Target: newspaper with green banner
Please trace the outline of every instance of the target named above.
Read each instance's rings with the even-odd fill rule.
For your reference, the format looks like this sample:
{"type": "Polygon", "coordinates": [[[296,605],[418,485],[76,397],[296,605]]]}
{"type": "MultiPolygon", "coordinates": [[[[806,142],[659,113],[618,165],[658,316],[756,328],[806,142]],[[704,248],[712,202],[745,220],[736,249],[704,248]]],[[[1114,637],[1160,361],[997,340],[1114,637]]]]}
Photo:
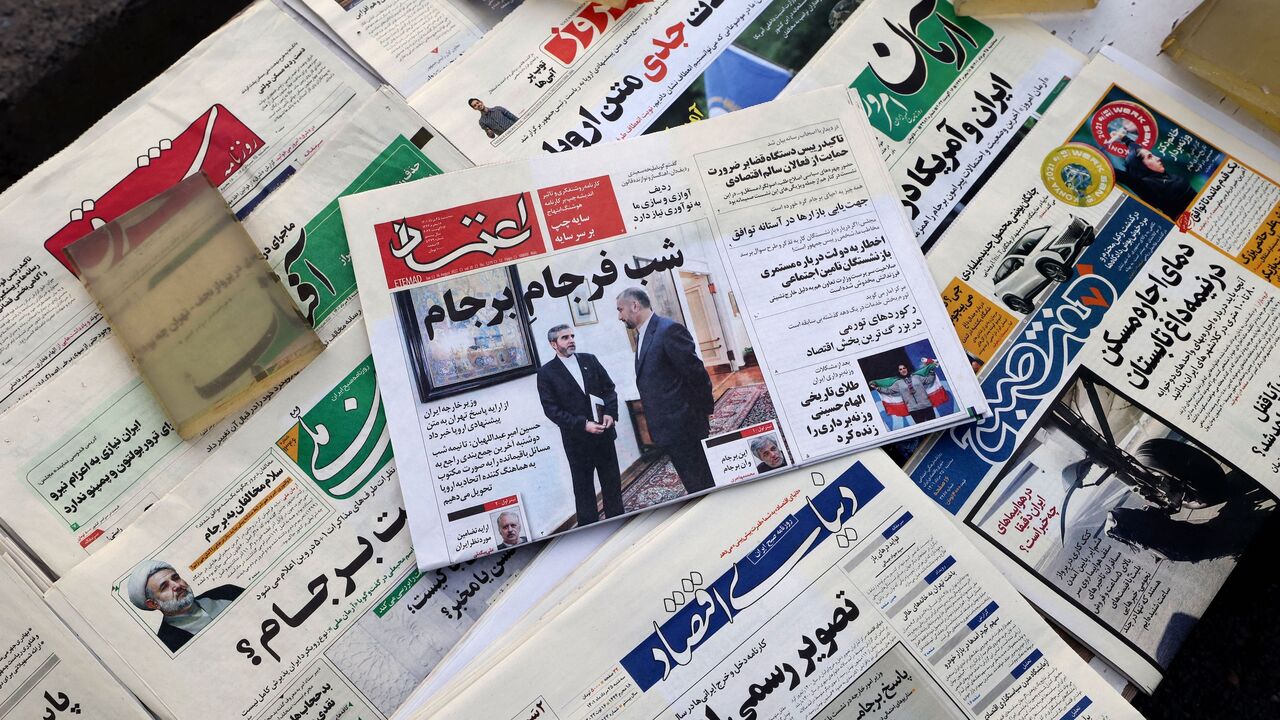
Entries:
{"type": "Polygon", "coordinates": [[[369,347],[361,333],[345,333],[273,398],[269,407],[107,546],[72,569],[47,593],[48,602],[148,707],[164,718],[283,718],[303,712],[387,718],[467,630],[501,589],[535,557],[532,549],[508,550],[478,561],[422,573],[417,569],[369,347]]]}
{"type": "MultiPolygon", "coordinates": [[[[0,509],[0,527],[12,551],[32,558],[52,581],[98,549],[220,447],[269,401],[270,394],[191,442],[181,441],[114,337],[107,337],[82,358],[20,405],[0,417],[0,478],[7,502],[0,509]]],[[[306,168],[259,206],[243,223],[265,257],[324,341],[330,341],[359,318],[359,305],[337,199],[340,195],[395,183],[465,166],[466,162],[391,91],[381,90],[350,113],[353,120],[309,159],[306,168]]]]}
{"type": "Polygon", "coordinates": [[[821,51],[798,73],[783,95],[837,84],[847,86],[864,109],[922,247],[928,247],[1033,126],[1042,111],[1085,63],[1084,56],[1036,24],[1021,18],[977,18],[957,15],[949,0],[866,0],[821,51]]]}

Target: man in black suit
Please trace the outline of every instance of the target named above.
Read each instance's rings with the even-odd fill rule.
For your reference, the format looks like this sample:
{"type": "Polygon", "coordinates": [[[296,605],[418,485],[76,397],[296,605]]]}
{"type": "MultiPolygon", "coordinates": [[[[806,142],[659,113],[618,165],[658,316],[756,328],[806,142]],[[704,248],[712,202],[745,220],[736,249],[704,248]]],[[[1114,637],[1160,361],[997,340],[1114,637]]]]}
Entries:
{"type": "Polygon", "coordinates": [[[628,328],[637,330],[636,381],[651,437],[669,456],[687,492],[691,494],[714,487],[714,480],[700,440],[709,436],[709,417],[715,408],[711,381],[699,356],[692,336],[683,325],[653,312],[649,296],[640,288],[627,288],[617,296],[618,317],[628,328]]]}
{"type": "Polygon", "coordinates": [[[613,381],[595,356],[576,352],[575,332],[568,325],[558,325],[548,330],[548,340],[556,356],[537,370],[537,386],[544,414],[559,427],[570,468],[578,525],[582,526],[599,521],[594,481],[598,475],[606,518],[624,514],[620,475],[615,444],[616,437],[617,397],[613,381]]]}

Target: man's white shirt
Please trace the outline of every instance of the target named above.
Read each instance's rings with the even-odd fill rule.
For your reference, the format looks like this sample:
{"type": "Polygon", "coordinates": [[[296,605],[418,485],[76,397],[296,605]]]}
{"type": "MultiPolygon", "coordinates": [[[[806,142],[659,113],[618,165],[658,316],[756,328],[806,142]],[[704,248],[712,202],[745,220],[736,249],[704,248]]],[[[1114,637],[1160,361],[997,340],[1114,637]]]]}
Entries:
{"type": "Polygon", "coordinates": [[[648,325],[652,320],[653,314],[650,314],[643,324],[640,325],[637,329],[638,336],[637,337],[637,341],[636,356],[639,357],[644,340],[646,330],[648,325]]]}
{"type": "Polygon", "coordinates": [[[569,372],[574,378],[580,389],[586,394],[585,385],[580,365],[576,355],[572,355],[568,357],[561,356],[557,354],[557,358],[561,361],[569,372]]]}

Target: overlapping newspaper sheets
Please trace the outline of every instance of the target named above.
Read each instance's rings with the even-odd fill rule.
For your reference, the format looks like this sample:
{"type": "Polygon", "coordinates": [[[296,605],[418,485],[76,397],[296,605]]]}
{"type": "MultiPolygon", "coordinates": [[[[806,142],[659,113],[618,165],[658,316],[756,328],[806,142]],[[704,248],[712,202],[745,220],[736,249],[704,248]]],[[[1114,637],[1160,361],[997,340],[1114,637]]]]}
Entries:
{"type": "Polygon", "coordinates": [[[950,426],[985,407],[859,110],[836,88],[780,101],[625,144],[470,170],[340,199],[399,464],[419,561],[425,568],[468,559],[595,521],[616,516],[793,466],[950,426]]]}
{"type": "MultiPolygon", "coordinates": [[[[0,418],[0,480],[6,502],[0,506],[0,541],[40,563],[50,580],[58,577],[103,545],[213,452],[269,401],[269,394],[191,443],[181,441],[115,338],[109,337],[0,418]]],[[[391,92],[379,91],[350,112],[350,122],[331,136],[300,173],[260,204],[243,224],[323,340],[331,341],[360,317],[344,229],[337,209],[337,196],[469,165],[445,141],[422,126],[422,120],[391,92]]]]}
{"type": "Polygon", "coordinates": [[[947,0],[867,0],[783,91],[782,95],[835,85],[847,86],[862,105],[921,244],[927,249],[1032,127],[1042,110],[1085,64],[1085,57],[1045,30],[1027,20],[1010,18],[982,19],[958,16],[947,0]]]}
{"type": "Polygon", "coordinates": [[[48,594],[49,603],[125,683],[154,711],[166,718],[248,718],[389,716],[462,635],[506,581],[533,557],[533,548],[514,549],[474,562],[422,574],[416,566],[367,342],[361,333],[345,333],[210,458],[108,545],[76,566],[48,594]]]}
{"type": "Polygon", "coordinates": [[[519,0],[334,0],[298,0],[373,68],[389,84],[405,95],[411,94],[474,44],[520,4],[519,0]]]}
{"type": "Polygon", "coordinates": [[[860,456],[857,462],[830,461],[727,491],[689,506],[542,624],[526,642],[506,648],[495,662],[465,671],[416,717],[586,720],[605,717],[726,719],[763,717],[983,719],[1136,718],[1140,716],[1077,657],[940,513],[881,452],[860,456]]]}
{"type": "Polygon", "coordinates": [[[993,413],[972,426],[944,432],[912,456],[912,479],[963,524],[1032,601],[1149,691],[1274,504],[1273,494],[1280,490],[1280,437],[1277,269],[1280,265],[1280,165],[1112,62],[1098,58],[1073,80],[1034,130],[930,252],[929,264],[962,341],[982,379],[993,413]]]}
{"type": "Polygon", "coordinates": [[[773,99],[858,6],[845,0],[631,0],[618,9],[591,2],[524,2],[465,55],[410,97],[410,104],[476,164],[526,157],[546,151],[557,152],[635,136],[647,130],[676,126],[773,99]]]}
{"type": "Polygon", "coordinates": [[[94,719],[146,720],[151,717],[84,647],[52,612],[9,555],[0,555],[0,607],[5,608],[0,623],[0,717],[58,719],[75,716],[94,719]]]}
{"type": "Polygon", "coordinates": [[[215,183],[234,211],[243,215],[276,186],[292,175],[375,89],[320,39],[272,4],[260,1],[205,41],[127,105],[133,112],[108,127],[95,127],[93,140],[77,145],[74,154],[60,154],[58,166],[37,170],[0,210],[0,226],[7,230],[0,252],[0,412],[6,409],[69,365],[110,331],[70,268],[64,252],[67,245],[193,173],[202,172],[215,183]]]}

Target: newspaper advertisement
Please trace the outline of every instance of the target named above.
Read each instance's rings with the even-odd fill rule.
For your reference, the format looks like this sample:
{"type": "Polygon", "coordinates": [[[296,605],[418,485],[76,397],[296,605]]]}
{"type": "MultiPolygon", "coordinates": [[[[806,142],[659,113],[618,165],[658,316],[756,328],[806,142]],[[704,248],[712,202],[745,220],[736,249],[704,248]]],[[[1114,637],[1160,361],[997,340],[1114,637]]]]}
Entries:
{"type": "Polygon", "coordinates": [[[958,17],[949,0],[867,0],[793,80],[783,94],[836,85],[848,86],[865,112],[921,245],[927,249],[1031,128],[1043,110],[1085,63],[1085,57],[1034,23],[1023,19],[958,17]]]}
{"type": "Polygon", "coordinates": [[[338,716],[387,717],[479,616],[502,586],[529,561],[534,551],[523,548],[425,573],[416,567],[367,340],[360,333],[345,333],[276,396],[272,411],[258,414],[217,453],[107,546],[55,583],[48,601],[156,713],[169,718],[264,718],[338,716]]]}
{"type": "MultiPolygon", "coordinates": [[[[213,452],[270,400],[270,394],[190,443],[182,441],[114,338],[107,339],[0,419],[0,483],[10,500],[0,508],[0,526],[16,537],[12,545],[45,567],[44,573],[54,580],[101,547],[213,452]]],[[[350,120],[287,184],[267,198],[243,224],[323,341],[329,342],[360,317],[353,271],[337,203],[339,195],[384,186],[469,165],[447,142],[423,127],[422,120],[391,91],[379,91],[350,113],[350,120]]]]}
{"type": "Polygon", "coordinates": [[[568,150],[635,136],[649,130],[675,126],[772,99],[858,5],[845,0],[630,0],[622,8],[582,2],[526,2],[465,55],[410,97],[410,104],[454,143],[473,163],[482,164],[568,150]]]}
{"type": "Polygon", "coordinates": [[[383,87],[352,113],[350,120],[308,163],[307,167],[264,201],[243,221],[245,229],[258,243],[263,257],[281,278],[301,311],[326,344],[361,318],[357,289],[344,227],[338,205],[339,197],[471,166],[445,139],[424,126],[423,120],[395,92],[383,87]]]}
{"type": "Polygon", "coordinates": [[[1280,401],[1276,270],[1280,265],[1280,165],[1108,60],[1098,58],[1077,77],[1000,171],[929,253],[929,264],[957,331],[983,383],[993,413],[969,428],[950,430],[914,453],[910,466],[913,479],[977,538],[1025,595],[1149,692],[1274,505],[1280,486],[1280,401]]]}
{"type": "Polygon", "coordinates": [[[72,271],[64,251],[69,244],[196,172],[207,174],[239,216],[249,213],[260,199],[294,173],[375,89],[326,44],[271,3],[257,3],[199,46],[147,89],[148,99],[110,129],[99,129],[97,138],[56,170],[38,171],[20,195],[0,208],[0,225],[10,230],[0,251],[0,411],[6,410],[109,334],[109,328],[72,271]]]}
{"type": "Polygon", "coordinates": [[[533,635],[490,667],[461,674],[475,679],[455,692],[445,691],[417,717],[585,720],[610,717],[718,720],[765,717],[845,719],[864,718],[965,719],[1139,718],[1139,714],[1082,662],[998,573],[881,452],[864,454],[850,467],[847,461],[829,461],[706,498],[679,514],[533,635]],[[572,663],[547,663],[548,657],[572,658],[572,663]]]}
{"type": "Polygon", "coordinates": [[[125,689],[109,674],[48,607],[7,555],[0,555],[0,606],[6,610],[0,618],[0,718],[42,718],[46,720],[68,720],[76,716],[89,720],[146,720],[151,717],[125,689]]]}
{"type": "Polygon", "coordinates": [[[406,96],[411,94],[474,44],[519,5],[521,0],[341,0],[302,0],[306,7],[313,12],[389,84],[406,96]]]}
{"type": "Polygon", "coordinates": [[[861,115],[841,89],[835,87],[613,146],[464,171],[340,199],[369,334],[383,384],[392,436],[405,477],[411,529],[423,568],[464,560],[797,465],[950,426],[984,411],[984,404],[861,115]],[[502,515],[518,516],[521,534],[505,532],[502,515]]]}

